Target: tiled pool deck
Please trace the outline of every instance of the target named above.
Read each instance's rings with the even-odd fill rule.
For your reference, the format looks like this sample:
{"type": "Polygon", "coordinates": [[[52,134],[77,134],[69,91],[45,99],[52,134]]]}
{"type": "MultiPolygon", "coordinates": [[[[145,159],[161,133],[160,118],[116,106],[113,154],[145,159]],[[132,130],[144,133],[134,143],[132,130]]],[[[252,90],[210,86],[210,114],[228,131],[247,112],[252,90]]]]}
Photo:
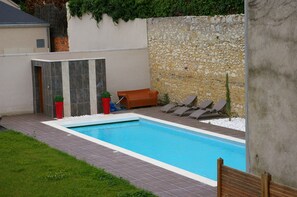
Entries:
{"type": "MultiPolygon", "coordinates": [[[[36,115],[31,114],[25,115],[4,117],[1,122],[1,126],[21,132],[34,137],[50,146],[65,152],[91,164],[106,171],[130,181],[133,184],[139,187],[150,191],[159,196],[196,197],[201,197],[216,196],[216,187],[212,187],[194,180],[182,176],[132,157],[112,150],[102,146],[58,130],[41,123],[41,121],[52,120],[44,115],[36,115]]],[[[149,108],[142,108],[129,111],[173,122],[182,124],[193,127],[198,128],[243,139],[245,138],[244,132],[223,128],[200,122],[187,117],[178,117],[171,114],[165,114],[160,112],[158,107],[153,107],[149,108]]]]}

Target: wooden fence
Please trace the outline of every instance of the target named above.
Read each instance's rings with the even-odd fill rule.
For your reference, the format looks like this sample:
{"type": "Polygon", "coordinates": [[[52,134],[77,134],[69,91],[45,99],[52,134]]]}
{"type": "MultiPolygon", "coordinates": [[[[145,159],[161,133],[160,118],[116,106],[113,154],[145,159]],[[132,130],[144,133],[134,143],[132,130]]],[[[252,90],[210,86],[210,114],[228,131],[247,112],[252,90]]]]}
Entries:
{"type": "Polygon", "coordinates": [[[271,181],[271,177],[269,173],[263,173],[261,178],[229,167],[223,165],[223,159],[219,158],[217,162],[217,170],[218,174],[217,185],[217,196],[220,197],[262,197],[297,197],[297,190],[293,188],[275,183],[271,181]]]}

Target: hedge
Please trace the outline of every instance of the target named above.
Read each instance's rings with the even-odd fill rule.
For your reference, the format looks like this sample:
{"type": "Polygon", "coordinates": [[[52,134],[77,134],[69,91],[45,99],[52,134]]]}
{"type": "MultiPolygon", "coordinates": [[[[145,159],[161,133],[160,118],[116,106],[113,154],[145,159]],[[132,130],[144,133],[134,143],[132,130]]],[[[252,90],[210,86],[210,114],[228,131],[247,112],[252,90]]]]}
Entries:
{"type": "Polygon", "coordinates": [[[207,15],[209,16],[218,15],[239,14],[244,12],[244,0],[69,0],[69,4],[70,14],[73,16],[82,17],[82,15],[87,13],[91,14],[94,19],[98,22],[100,22],[102,18],[102,14],[106,14],[113,18],[114,21],[117,22],[121,19],[125,21],[132,20],[136,18],[168,17],[175,16],[184,16],[188,15],[195,16],[207,15]]]}

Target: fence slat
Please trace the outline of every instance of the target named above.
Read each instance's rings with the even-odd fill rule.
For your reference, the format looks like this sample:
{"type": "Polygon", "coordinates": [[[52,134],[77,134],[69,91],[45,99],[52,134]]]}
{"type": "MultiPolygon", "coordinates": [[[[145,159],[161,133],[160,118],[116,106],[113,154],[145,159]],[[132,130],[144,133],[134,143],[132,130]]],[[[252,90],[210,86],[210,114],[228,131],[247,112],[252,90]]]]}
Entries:
{"type": "Polygon", "coordinates": [[[270,179],[270,174],[269,174],[266,172],[264,172],[261,176],[261,191],[262,197],[269,197],[269,185],[271,178],[270,179]]]}
{"type": "Polygon", "coordinates": [[[270,197],[297,197],[297,189],[296,189],[286,186],[272,182],[271,181],[269,190],[270,192],[270,197]]]}
{"type": "Polygon", "coordinates": [[[217,178],[218,182],[217,191],[217,196],[220,197],[224,196],[235,197],[242,197],[240,196],[249,197],[259,196],[266,197],[297,197],[297,189],[275,183],[271,181],[271,175],[265,172],[261,176],[261,178],[229,167],[223,165],[223,161],[220,157],[217,162],[218,166],[217,167],[217,178]]]}
{"type": "Polygon", "coordinates": [[[217,197],[221,197],[222,188],[222,184],[221,179],[222,181],[221,177],[222,179],[222,173],[223,159],[221,158],[220,157],[217,161],[217,197]]]}

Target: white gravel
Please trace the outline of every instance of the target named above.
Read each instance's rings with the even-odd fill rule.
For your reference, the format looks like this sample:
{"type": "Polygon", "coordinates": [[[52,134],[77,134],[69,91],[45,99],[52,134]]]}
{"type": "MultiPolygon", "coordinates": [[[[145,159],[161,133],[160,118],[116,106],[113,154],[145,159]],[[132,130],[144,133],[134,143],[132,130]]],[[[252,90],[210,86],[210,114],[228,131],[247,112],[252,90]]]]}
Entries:
{"type": "Polygon", "coordinates": [[[243,118],[231,118],[231,121],[229,121],[229,118],[221,118],[223,119],[218,119],[206,120],[200,121],[202,122],[211,124],[219,126],[233,129],[238,130],[245,132],[245,119],[243,118]]]}

